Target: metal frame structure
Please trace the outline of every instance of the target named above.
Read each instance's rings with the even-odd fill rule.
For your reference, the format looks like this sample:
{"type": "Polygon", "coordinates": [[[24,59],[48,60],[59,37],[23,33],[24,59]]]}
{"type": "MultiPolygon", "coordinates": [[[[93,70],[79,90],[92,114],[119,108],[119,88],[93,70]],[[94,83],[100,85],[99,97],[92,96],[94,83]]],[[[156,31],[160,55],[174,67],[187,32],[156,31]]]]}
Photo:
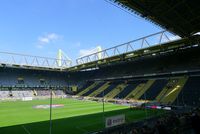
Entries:
{"type": "MultiPolygon", "coordinates": [[[[168,35],[170,34],[166,31],[161,31],[141,38],[124,43],[107,49],[96,52],[92,54],[81,57],[77,59],[76,60],[76,65],[74,66],[82,65],[96,61],[109,58],[123,54],[128,54],[126,53],[134,52],[140,50],[144,50],[145,53],[148,52],[148,47],[156,46],[159,45],[170,42],[178,38],[171,38],[174,36],[168,35]]],[[[29,55],[15,53],[5,52],[0,52],[0,65],[3,66],[15,66],[19,67],[36,68],[58,69],[64,69],[72,67],[72,63],[71,59],[67,58],[64,59],[60,58],[52,58],[44,57],[29,55]]]]}
{"type": "Polygon", "coordinates": [[[58,59],[54,58],[42,57],[29,55],[13,53],[5,52],[0,52],[0,63],[1,65],[14,66],[32,67],[50,68],[60,69],[70,67],[72,64],[73,63],[69,60],[58,59]],[[60,63],[62,64],[59,64],[60,63]]]}
{"type": "Polygon", "coordinates": [[[122,10],[136,17],[140,16],[140,17],[145,19],[145,20],[149,21],[154,24],[178,35],[181,37],[187,37],[191,36],[200,31],[200,23],[199,25],[200,19],[200,14],[198,1],[176,0],[177,1],[159,0],[153,0],[155,1],[149,0],[151,1],[145,0],[104,0],[112,4],[122,10]]]}
{"type": "MultiPolygon", "coordinates": [[[[107,49],[95,53],[85,56],[81,57],[77,59],[76,60],[77,65],[79,65],[91,62],[96,61],[118,55],[123,54],[134,51],[146,48],[152,46],[156,45],[160,45],[167,42],[170,42],[172,38],[167,35],[167,31],[160,31],[162,32],[155,33],[138,39],[130,41],[126,43],[121,44],[107,49]]],[[[176,38],[172,39],[175,40],[176,38]]]]}

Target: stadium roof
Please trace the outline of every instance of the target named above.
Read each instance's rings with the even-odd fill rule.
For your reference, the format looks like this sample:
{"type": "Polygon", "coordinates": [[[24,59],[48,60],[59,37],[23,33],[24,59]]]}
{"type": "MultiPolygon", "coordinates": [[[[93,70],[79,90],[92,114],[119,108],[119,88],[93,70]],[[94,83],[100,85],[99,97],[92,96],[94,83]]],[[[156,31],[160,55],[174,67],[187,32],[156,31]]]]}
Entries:
{"type": "Polygon", "coordinates": [[[122,7],[126,8],[131,11],[136,13],[150,21],[158,25],[167,30],[179,35],[179,36],[184,37],[189,36],[197,32],[200,32],[200,18],[199,1],[193,0],[142,0],[110,0],[118,3],[123,6],[122,7]]]}
{"type": "Polygon", "coordinates": [[[105,66],[122,62],[129,62],[141,57],[149,56],[153,56],[158,55],[170,53],[174,51],[182,50],[196,46],[200,40],[200,36],[198,35],[193,35],[195,36],[187,37],[183,38],[172,41],[167,42],[160,45],[156,45],[141,49],[124,53],[109,57],[96,60],[90,62],[90,61],[85,63],[79,64],[75,66],[70,67],[65,69],[66,71],[73,72],[82,70],[93,69],[97,69],[102,67],[105,66]]]}

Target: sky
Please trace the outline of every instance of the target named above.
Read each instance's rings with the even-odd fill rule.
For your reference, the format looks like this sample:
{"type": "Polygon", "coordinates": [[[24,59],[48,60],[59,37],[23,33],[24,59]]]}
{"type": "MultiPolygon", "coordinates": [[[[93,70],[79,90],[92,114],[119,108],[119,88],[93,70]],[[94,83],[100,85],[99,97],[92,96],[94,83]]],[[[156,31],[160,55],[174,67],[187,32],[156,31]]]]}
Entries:
{"type": "Polygon", "coordinates": [[[113,46],[157,32],[161,31],[162,29],[140,17],[134,17],[137,15],[132,15],[110,4],[104,0],[1,0],[0,9],[0,51],[19,53],[41,56],[56,58],[56,56],[59,48],[60,49],[73,60],[86,53],[97,46],[101,46],[102,49],[109,48],[113,46]]]}

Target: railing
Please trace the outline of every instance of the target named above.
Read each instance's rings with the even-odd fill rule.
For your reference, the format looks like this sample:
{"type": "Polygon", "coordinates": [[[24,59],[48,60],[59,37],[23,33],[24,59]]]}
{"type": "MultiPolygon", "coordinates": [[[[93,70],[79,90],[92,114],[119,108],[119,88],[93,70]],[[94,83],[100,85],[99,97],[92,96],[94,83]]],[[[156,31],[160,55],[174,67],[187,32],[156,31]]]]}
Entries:
{"type": "Polygon", "coordinates": [[[173,38],[178,36],[176,36],[168,35],[167,31],[162,31],[160,32],[143,37],[135,40],[130,41],[126,43],[124,43],[120,45],[103,50],[86,56],[81,57],[77,59],[76,60],[77,65],[83,64],[91,62],[101,60],[99,59],[104,59],[110,57],[133,51],[146,48],[151,46],[158,45],[177,39],[178,38],[173,38]]]}
{"type": "Polygon", "coordinates": [[[11,66],[14,65],[20,66],[37,67],[53,68],[57,68],[59,69],[69,67],[72,65],[71,61],[59,59],[50,58],[46,57],[42,57],[29,55],[13,53],[5,52],[0,52],[0,64],[11,65],[11,66]]]}

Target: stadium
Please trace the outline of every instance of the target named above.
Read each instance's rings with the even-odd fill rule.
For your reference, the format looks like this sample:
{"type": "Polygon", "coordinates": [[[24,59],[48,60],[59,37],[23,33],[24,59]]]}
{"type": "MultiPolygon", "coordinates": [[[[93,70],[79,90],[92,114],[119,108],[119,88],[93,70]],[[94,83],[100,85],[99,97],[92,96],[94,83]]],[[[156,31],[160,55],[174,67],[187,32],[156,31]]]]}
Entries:
{"type": "Polygon", "coordinates": [[[106,134],[171,134],[175,133],[188,134],[196,134],[200,133],[199,127],[200,117],[200,43],[200,13],[197,1],[174,1],[170,0],[156,1],[134,0],[109,0],[107,4],[111,4],[126,12],[133,14],[164,29],[165,30],[145,36],[106,49],[96,48],[94,53],[77,58],[75,65],[60,49],[56,58],[52,58],[15,53],[7,52],[0,52],[0,134],[106,134]]]}

